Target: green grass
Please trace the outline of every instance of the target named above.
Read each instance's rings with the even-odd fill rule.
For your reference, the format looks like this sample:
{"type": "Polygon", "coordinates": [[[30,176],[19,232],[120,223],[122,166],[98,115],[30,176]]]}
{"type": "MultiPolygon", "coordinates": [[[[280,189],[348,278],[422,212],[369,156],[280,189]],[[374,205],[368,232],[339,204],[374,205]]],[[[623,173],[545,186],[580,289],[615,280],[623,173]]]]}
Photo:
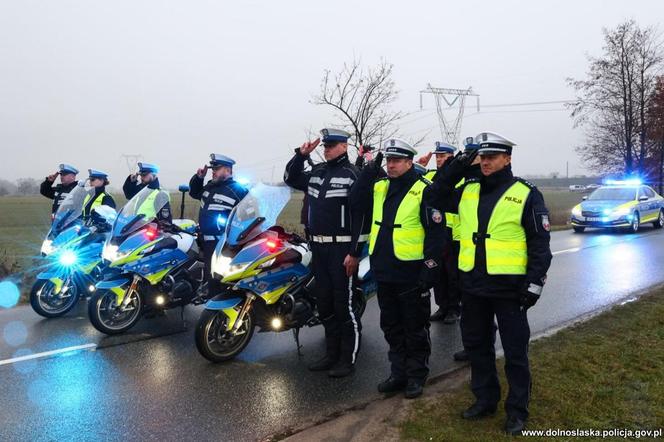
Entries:
{"type": "MultiPolygon", "coordinates": [[[[528,429],[633,429],[658,429],[664,427],[664,288],[659,288],[654,293],[642,297],[638,301],[617,307],[586,322],[530,344],[530,357],[533,376],[533,387],[530,407],[531,417],[528,423],[528,429]]],[[[400,426],[401,437],[406,440],[433,441],[486,441],[513,440],[501,433],[506,414],[501,410],[492,418],[471,422],[461,419],[460,412],[474,401],[467,384],[463,385],[437,396],[417,401],[408,417],[400,426]]],[[[505,377],[501,375],[504,399],[506,386],[505,377]]],[[[502,372],[503,363],[501,359],[498,368],[502,372]]]]}

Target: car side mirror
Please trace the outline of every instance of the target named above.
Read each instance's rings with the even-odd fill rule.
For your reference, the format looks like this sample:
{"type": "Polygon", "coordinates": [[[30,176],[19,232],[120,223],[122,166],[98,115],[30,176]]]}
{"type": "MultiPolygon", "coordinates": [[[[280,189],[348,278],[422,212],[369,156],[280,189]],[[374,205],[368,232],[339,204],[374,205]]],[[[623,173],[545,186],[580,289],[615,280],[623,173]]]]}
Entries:
{"type": "Polygon", "coordinates": [[[588,199],[588,196],[583,196],[582,199],[584,201],[588,199]]]}
{"type": "Polygon", "coordinates": [[[639,201],[646,201],[648,200],[648,196],[644,195],[643,195],[639,197],[639,201]]]}
{"type": "Polygon", "coordinates": [[[178,187],[179,192],[185,192],[185,193],[189,191],[190,189],[189,185],[183,184],[178,187]]]}

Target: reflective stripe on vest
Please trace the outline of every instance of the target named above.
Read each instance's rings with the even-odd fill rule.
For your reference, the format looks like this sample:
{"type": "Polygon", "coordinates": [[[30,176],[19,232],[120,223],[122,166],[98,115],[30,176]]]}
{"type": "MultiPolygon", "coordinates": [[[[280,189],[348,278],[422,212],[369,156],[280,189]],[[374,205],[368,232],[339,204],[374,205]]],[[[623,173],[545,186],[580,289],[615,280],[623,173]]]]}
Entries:
{"type": "MultiPolygon", "coordinates": [[[[491,275],[525,275],[527,266],[528,258],[525,231],[521,223],[524,207],[530,191],[529,187],[518,181],[505,191],[492,211],[487,228],[486,238],[482,239],[485,244],[487,273],[491,275]]],[[[480,183],[471,183],[464,188],[459,205],[459,232],[460,240],[459,269],[466,272],[470,271],[475,267],[476,244],[474,236],[478,233],[478,212],[480,189],[480,183]]]]}
{"type": "Polygon", "coordinates": [[[86,195],[83,201],[83,216],[89,216],[94,208],[98,207],[98,206],[102,205],[103,198],[107,195],[103,192],[102,192],[94,199],[91,205],[87,211],[86,208],[87,204],[90,199],[90,194],[86,195]]]}
{"type": "MultiPolygon", "coordinates": [[[[420,219],[420,210],[423,193],[428,184],[418,179],[411,187],[400,203],[395,217],[393,226],[385,226],[385,228],[392,228],[393,236],[392,240],[395,257],[403,261],[420,260],[424,258],[424,242],[425,232],[420,219]]],[[[383,208],[389,185],[389,180],[385,179],[375,182],[373,196],[373,209],[372,222],[369,240],[369,254],[373,254],[374,247],[380,230],[383,217],[383,208]]]]}

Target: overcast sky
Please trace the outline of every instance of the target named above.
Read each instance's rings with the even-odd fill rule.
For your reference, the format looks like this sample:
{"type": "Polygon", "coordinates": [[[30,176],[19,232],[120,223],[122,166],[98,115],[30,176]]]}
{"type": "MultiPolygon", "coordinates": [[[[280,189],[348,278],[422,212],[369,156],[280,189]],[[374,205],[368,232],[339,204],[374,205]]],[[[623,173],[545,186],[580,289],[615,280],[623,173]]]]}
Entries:
{"type": "MultiPolygon", "coordinates": [[[[400,95],[397,108],[413,114],[404,120],[402,131],[413,138],[430,130],[428,145],[440,137],[432,97],[426,98],[421,112],[418,92],[430,82],[436,87],[465,88],[472,85],[484,105],[563,100],[575,97],[564,78],[584,76],[587,65],[585,55],[601,53],[603,27],[611,27],[631,17],[644,26],[657,26],[664,15],[664,1],[452,1],[339,1],[329,2],[301,1],[172,1],[158,0],[70,1],[0,0],[0,145],[3,154],[0,177],[13,180],[26,175],[41,178],[55,170],[59,162],[69,162],[82,170],[90,167],[109,171],[114,186],[119,186],[129,171],[122,154],[141,154],[144,160],[160,164],[162,184],[172,188],[185,181],[207,160],[210,152],[222,153],[237,159],[237,173],[262,178],[279,177],[290,154],[308,132],[336,122],[329,109],[310,104],[311,96],[317,92],[324,69],[338,70],[344,62],[360,56],[365,64],[376,64],[382,57],[392,63],[400,95]]],[[[492,129],[518,142],[513,158],[516,174],[565,173],[565,162],[570,162],[570,174],[585,173],[572,147],[583,143],[583,130],[573,128],[569,113],[559,105],[499,108],[486,106],[478,115],[473,101],[467,108],[461,137],[492,129]]]]}

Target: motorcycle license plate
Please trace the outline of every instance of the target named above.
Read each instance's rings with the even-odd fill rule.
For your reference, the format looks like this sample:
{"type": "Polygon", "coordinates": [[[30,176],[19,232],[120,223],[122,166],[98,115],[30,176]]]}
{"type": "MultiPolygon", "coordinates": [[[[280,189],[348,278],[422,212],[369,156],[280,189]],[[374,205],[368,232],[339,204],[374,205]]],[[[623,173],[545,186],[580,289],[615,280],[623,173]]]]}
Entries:
{"type": "Polygon", "coordinates": [[[602,219],[598,217],[587,217],[586,220],[590,222],[601,222],[602,219]]]}

